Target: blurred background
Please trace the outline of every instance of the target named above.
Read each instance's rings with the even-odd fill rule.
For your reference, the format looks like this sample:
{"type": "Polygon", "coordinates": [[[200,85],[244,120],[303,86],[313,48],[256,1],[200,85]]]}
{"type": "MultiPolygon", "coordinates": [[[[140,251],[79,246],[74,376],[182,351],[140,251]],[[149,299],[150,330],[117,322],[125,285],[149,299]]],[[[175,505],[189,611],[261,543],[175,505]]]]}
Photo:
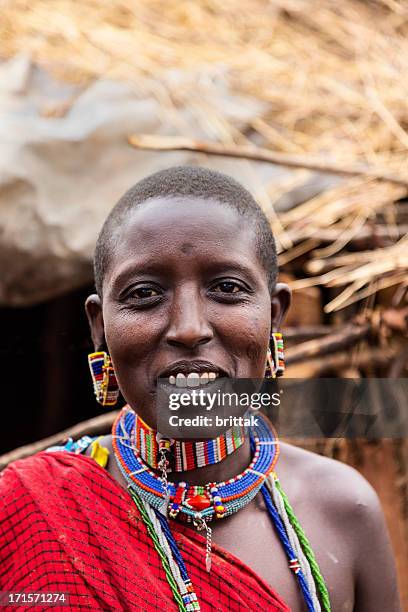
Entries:
{"type": "MultiPolygon", "coordinates": [[[[0,27],[0,287],[2,401],[0,455],[104,413],[93,397],[86,358],[91,347],[82,303],[93,289],[92,256],[96,237],[106,215],[125,190],[148,173],[177,164],[201,164],[228,173],[243,183],[255,196],[270,221],[277,240],[282,280],[291,284],[295,300],[284,330],[288,378],[387,378],[397,380],[407,377],[408,353],[408,160],[408,4],[403,0],[223,0],[113,0],[109,2],[61,0],[2,0],[0,27]]],[[[402,431],[400,438],[371,440],[335,438],[295,441],[315,451],[350,463],[367,477],[380,495],[393,540],[404,603],[408,610],[408,442],[402,431]]],[[[398,418],[407,414],[407,396],[400,398],[398,418]]]]}

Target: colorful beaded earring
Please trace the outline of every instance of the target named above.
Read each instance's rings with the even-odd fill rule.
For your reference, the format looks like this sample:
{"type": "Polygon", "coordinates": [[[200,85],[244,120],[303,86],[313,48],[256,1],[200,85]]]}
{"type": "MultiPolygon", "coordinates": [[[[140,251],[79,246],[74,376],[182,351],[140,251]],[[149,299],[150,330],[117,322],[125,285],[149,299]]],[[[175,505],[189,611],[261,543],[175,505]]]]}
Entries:
{"type": "Polygon", "coordinates": [[[283,346],[283,335],[279,332],[272,332],[270,340],[270,345],[267,350],[265,378],[275,378],[283,375],[285,368],[283,346]]]}
{"type": "Polygon", "coordinates": [[[116,404],[119,394],[119,389],[110,356],[104,351],[98,351],[88,355],[88,360],[96,399],[102,406],[112,406],[116,404]]]}

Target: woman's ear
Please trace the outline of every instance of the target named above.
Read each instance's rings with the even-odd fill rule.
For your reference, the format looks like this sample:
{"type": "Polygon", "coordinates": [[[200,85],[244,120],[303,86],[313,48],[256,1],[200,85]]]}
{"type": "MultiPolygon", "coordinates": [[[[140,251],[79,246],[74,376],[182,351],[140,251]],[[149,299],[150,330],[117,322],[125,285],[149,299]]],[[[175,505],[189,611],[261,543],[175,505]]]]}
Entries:
{"type": "Polygon", "coordinates": [[[96,294],[91,294],[86,300],[85,305],[85,309],[90,329],[95,351],[103,350],[106,345],[104,331],[104,327],[101,298],[96,294]]]}
{"type": "Polygon", "coordinates": [[[277,283],[273,293],[271,296],[271,332],[279,330],[291,303],[291,291],[289,287],[286,283],[277,283]]]}

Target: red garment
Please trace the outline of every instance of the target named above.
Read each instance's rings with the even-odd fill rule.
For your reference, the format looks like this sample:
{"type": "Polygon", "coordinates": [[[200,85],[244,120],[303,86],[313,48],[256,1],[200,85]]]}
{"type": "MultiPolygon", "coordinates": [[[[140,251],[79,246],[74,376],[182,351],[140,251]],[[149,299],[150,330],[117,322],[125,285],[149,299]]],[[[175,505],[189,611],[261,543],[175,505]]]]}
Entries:
{"type": "MultiPolygon", "coordinates": [[[[90,457],[66,452],[42,452],[11,464],[0,474],[0,590],[63,592],[69,594],[69,607],[55,606],[57,610],[127,611],[178,610],[159,557],[133,500],[108,472],[102,468],[90,457]]],[[[171,522],[172,528],[203,611],[215,610],[236,611],[251,610],[277,612],[289,612],[289,608],[269,585],[238,559],[214,543],[211,574],[206,573],[204,563],[204,536],[183,525],[171,522]]],[[[9,607],[1,609],[17,611],[28,607],[9,607]]],[[[33,610],[48,610],[47,606],[37,606],[33,610]]]]}

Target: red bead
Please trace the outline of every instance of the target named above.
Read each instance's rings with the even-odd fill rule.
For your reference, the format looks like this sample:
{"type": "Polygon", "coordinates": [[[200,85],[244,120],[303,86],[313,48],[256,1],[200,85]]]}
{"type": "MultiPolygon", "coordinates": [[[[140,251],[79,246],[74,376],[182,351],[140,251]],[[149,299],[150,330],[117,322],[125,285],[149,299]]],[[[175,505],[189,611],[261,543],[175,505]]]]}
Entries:
{"type": "Polygon", "coordinates": [[[195,495],[195,496],[187,498],[187,503],[193,508],[198,511],[203,510],[207,508],[211,505],[211,500],[210,502],[209,498],[204,495],[195,495]]]}

